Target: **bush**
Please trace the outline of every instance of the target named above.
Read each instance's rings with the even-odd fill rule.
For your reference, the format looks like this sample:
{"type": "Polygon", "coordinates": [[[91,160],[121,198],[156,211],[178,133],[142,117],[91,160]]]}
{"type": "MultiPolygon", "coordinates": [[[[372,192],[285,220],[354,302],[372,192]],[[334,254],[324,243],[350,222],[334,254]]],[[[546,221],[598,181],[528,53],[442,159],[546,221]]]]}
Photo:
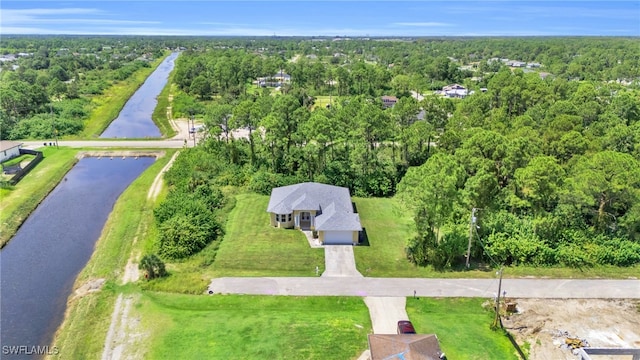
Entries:
{"type": "Polygon", "coordinates": [[[202,250],[205,246],[216,238],[217,234],[217,225],[212,216],[206,219],[195,217],[190,217],[182,214],[178,214],[164,222],[160,226],[159,248],[158,252],[162,256],[169,259],[182,259],[192,255],[202,250]],[[208,225],[206,221],[210,221],[208,225]]]}

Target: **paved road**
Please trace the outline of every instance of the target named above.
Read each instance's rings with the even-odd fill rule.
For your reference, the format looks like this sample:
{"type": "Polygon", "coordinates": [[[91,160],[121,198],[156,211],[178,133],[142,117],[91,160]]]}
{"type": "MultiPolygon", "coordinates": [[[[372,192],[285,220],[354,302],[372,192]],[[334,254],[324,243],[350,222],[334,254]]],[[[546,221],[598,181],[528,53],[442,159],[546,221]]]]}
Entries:
{"type": "MultiPolygon", "coordinates": [[[[184,140],[82,140],[80,141],[59,141],[58,146],[77,148],[181,148],[185,145],[184,140]]],[[[43,147],[44,141],[22,141],[23,147],[32,149],[36,148],[43,147]]],[[[187,147],[193,147],[193,141],[187,141],[187,147]]]]}
{"type": "MultiPolygon", "coordinates": [[[[260,277],[248,278],[227,278],[214,278],[209,286],[209,290],[216,294],[239,294],[317,296],[333,295],[338,296],[413,296],[415,290],[417,296],[430,297],[494,297],[497,291],[498,279],[452,279],[337,277],[285,278],[260,277]]],[[[504,279],[502,287],[508,297],[525,298],[596,298],[640,299],[640,280],[581,280],[559,279],[504,279]]]]}

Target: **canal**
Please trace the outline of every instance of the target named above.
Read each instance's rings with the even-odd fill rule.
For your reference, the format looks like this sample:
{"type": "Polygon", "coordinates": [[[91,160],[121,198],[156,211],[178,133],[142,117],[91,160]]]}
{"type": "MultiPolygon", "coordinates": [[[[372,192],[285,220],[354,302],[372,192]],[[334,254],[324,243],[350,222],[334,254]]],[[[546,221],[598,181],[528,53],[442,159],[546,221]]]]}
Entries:
{"type": "MultiPolygon", "coordinates": [[[[139,175],[155,161],[154,157],[101,158],[85,157],[78,162],[57,186],[26,220],[9,243],[0,252],[0,358],[31,359],[56,351],[48,347],[56,330],[63,321],[67,301],[77,276],[86,265],[94,250],[95,244],[118,197],[139,175]]],[[[103,138],[136,138],[161,137],[160,132],[152,120],[152,114],[157,104],[157,98],[167,82],[179,52],[169,55],[147,79],[125,105],[119,115],[102,134],[103,138]]]]}
{"type": "Polygon", "coordinates": [[[0,253],[0,326],[2,350],[0,358],[35,358],[30,354],[36,346],[47,346],[64,317],[66,302],[76,278],[91,256],[96,242],[117,198],[141,173],[155,161],[155,157],[125,158],[106,158],[82,158],[59,184],[28,218],[13,238],[0,253]],[[17,356],[11,356],[9,352],[19,352],[14,346],[28,346],[17,356]]]}
{"type": "Polygon", "coordinates": [[[153,121],[152,116],[154,110],[157,104],[157,98],[167,82],[169,76],[175,65],[175,60],[180,53],[174,52],[167,57],[146,80],[143,84],[126,103],[116,119],[112,121],[105,131],[99,136],[102,138],[146,138],[161,137],[160,131],[153,121]]]}

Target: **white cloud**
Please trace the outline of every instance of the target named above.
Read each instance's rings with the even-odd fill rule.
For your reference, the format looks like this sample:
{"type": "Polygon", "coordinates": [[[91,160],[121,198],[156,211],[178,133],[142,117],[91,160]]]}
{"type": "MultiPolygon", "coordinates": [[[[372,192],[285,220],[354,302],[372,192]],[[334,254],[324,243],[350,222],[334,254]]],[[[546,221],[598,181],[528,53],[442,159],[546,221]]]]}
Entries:
{"type": "Polygon", "coordinates": [[[77,15],[100,14],[103,12],[99,9],[83,8],[69,8],[53,9],[35,8],[33,9],[3,9],[0,13],[0,18],[3,25],[33,23],[45,20],[50,16],[69,15],[77,15]]]}

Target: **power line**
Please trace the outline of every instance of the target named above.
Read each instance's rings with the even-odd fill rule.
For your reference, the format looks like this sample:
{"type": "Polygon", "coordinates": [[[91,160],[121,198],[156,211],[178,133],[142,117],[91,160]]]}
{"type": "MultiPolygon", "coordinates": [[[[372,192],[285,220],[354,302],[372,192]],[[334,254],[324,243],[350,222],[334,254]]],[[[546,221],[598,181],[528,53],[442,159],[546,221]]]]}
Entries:
{"type": "Polygon", "coordinates": [[[475,229],[475,233],[479,243],[480,243],[482,250],[483,248],[483,253],[487,255],[494,266],[498,267],[503,266],[499,264],[491,257],[490,253],[486,250],[486,248],[478,234],[477,229],[475,229]]]}

